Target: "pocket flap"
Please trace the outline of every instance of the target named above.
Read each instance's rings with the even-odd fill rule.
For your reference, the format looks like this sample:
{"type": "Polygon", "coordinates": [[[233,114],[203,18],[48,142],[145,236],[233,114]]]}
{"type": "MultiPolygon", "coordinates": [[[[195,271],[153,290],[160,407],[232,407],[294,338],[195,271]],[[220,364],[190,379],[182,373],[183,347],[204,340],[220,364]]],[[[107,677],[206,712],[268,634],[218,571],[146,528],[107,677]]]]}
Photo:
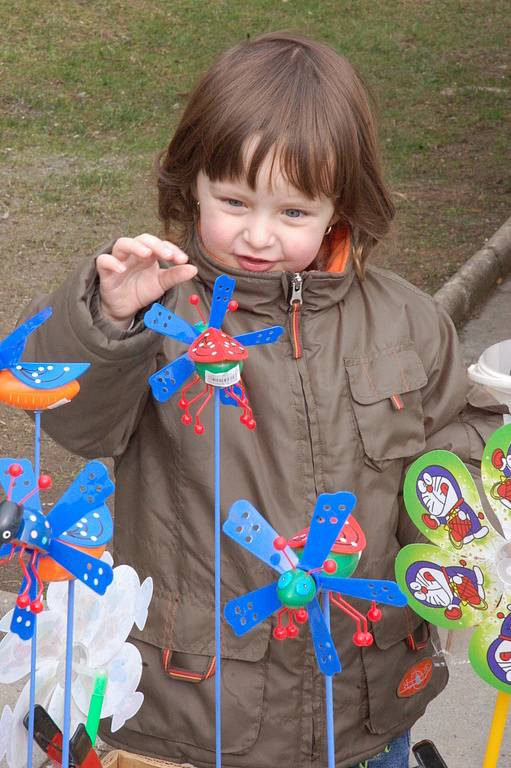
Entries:
{"type": "Polygon", "coordinates": [[[424,620],[414,612],[407,606],[401,608],[397,608],[390,606],[384,606],[382,611],[383,615],[380,621],[372,625],[372,631],[377,647],[384,650],[409,637],[411,643],[414,634],[420,625],[426,626],[424,620]]]}
{"type": "Polygon", "coordinates": [[[393,347],[363,358],[353,358],[345,359],[345,365],[348,376],[353,399],[363,405],[371,404],[398,394],[403,394],[420,389],[427,383],[427,376],[422,362],[412,343],[406,346],[393,347]]]}
{"type": "MultiPolygon", "coordinates": [[[[174,652],[211,657],[215,656],[214,623],[214,612],[213,607],[207,608],[188,601],[179,605],[176,611],[169,648],[174,652]]],[[[266,652],[270,638],[272,626],[271,619],[262,622],[251,631],[242,637],[237,637],[229,625],[223,619],[221,629],[221,654],[223,658],[241,661],[255,662],[263,658],[266,652]]]]}

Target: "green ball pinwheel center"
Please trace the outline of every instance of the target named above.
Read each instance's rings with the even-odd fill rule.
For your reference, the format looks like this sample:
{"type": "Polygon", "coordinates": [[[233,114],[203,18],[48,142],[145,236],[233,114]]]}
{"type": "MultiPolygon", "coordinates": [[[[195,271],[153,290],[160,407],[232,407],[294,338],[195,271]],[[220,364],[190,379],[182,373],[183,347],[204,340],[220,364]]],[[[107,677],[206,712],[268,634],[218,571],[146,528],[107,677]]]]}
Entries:
{"type": "Polygon", "coordinates": [[[277,583],[277,595],[283,606],[290,608],[298,608],[303,607],[310,603],[314,598],[316,594],[316,585],[314,579],[303,571],[299,569],[288,571],[281,575],[277,583]]]}

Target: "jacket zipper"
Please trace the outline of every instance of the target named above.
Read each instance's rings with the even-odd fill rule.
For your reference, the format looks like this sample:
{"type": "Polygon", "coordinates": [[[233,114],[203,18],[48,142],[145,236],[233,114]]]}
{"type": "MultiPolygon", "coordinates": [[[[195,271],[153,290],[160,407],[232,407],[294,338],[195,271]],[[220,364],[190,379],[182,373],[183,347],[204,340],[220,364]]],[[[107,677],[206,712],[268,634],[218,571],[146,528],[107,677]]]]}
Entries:
{"type": "Polygon", "coordinates": [[[295,273],[290,276],[290,294],[289,298],[290,312],[291,336],[293,351],[293,355],[294,359],[298,359],[302,357],[302,346],[300,320],[300,310],[302,303],[302,288],[303,280],[300,273],[295,273]]]}
{"type": "MultiPolygon", "coordinates": [[[[300,311],[303,301],[302,293],[303,285],[303,279],[300,273],[292,273],[290,277],[289,305],[291,332],[291,340],[294,360],[298,360],[302,358],[301,319],[300,311]]],[[[317,488],[316,473],[312,435],[308,404],[302,374],[298,364],[298,373],[301,385],[308,430],[314,485],[317,497],[318,490],[317,488]]]]}

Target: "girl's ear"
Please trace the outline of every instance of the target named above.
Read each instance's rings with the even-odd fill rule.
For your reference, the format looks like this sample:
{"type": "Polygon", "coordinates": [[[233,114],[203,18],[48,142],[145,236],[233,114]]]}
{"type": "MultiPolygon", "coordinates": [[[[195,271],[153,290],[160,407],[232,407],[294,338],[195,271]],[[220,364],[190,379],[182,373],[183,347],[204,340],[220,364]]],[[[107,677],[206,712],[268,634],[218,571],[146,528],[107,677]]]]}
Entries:
{"type": "Polygon", "coordinates": [[[340,219],[340,215],[336,212],[334,212],[329,222],[329,226],[332,226],[337,223],[340,219]]]}

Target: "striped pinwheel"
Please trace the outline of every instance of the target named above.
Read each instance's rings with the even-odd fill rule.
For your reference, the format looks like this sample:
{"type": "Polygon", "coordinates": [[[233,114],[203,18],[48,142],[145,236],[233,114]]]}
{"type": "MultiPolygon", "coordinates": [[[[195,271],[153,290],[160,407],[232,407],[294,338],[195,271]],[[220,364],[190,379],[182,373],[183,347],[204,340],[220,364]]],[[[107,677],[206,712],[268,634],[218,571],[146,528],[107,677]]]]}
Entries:
{"type": "Polygon", "coordinates": [[[11,406],[28,410],[42,410],[54,408],[71,400],[78,392],[80,388],[76,380],[80,376],[88,369],[90,363],[30,362],[20,362],[28,336],[48,319],[52,313],[51,307],[47,307],[21,325],[0,342],[0,400],[11,406]]]}
{"type": "Polygon", "coordinates": [[[104,501],[114,490],[106,468],[100,461],[91,461],[79,474],[68,489],[47,515],[43,514],[38,492],[51,486],[51,479],[46,474],[36,480],[31,462],[27,460],[14,461],[6,458],[0,460],[0,481],[7,498],[0,503],[0,556],[0,564],[9,563],[17,552],[23,579],[12,618],[11,631],[24,640],[31,638],[35,627],[33,615],[42,612],[43,581],[66,580],[75,577],[98,594],[103,594],[112,580],[112,568],[99,559],[113,533],[112,519],[104,501]]]}
{"type": "Polygon", "coordinates": [[[475,483],[466,467],[456,455],[446,451],[433,451],[424,455],[412,464],[405,479],[404,498],[408,513],[418,528],[433,543],[410,545],[401,550],[396,561],[397,580],[409,597],[410,607],[431,623],[450,629],[478,626],[471,638],[469,656],[473,668],[484,681],[503,692],[511,694],[511,424],[496,430],[486,445],[482,460],[482,482],[488,500],[501,526],[503,535],[496,531],[484,512],[475,483]]]}
{"type": "Polygon", "coordinates": [[[227,311],[234,311],[238,308],[237,302],[231,300],[236,280],[221,274],[214,283],[210,315],[207,323],[199,308],[199,297],[193,294],[188,301],[198,308],[202,321],[193,326],[160,304],[154,304],[144,317],[145,325],[152,330],[189,345],[188,351],[152,375],[149,380],[154,397],[160,402],[165,402],[194,374],[192,379],[182,388],[179,406],[184,411],[182,422],[188,426],[195,420],[194,429],[197,434],[203,434],[205,430],[200,418],[202,412],[212,398],[214,388],[220,388],[222,402],[227,405],[238,405],[243,411],[239,421],[250,429],[255,428],[256,424],[241,378],[243,362],[249,355],[245,347],[275,343],[283,332],[283,327],[276,326],[243,334],[233,338],[220,329],[227,311]],[[204,385],[203,389],[189,400],[186,396],[189,390],[202,381],[204,385]],[[192,419],[190,407],[203,400],[192,419]]]}
{"type": "Polygon", "coordinates": [[[332,494],[322,493],[317,500],[305,545],[300,560],[285,539],[279,535],[247,500],[239,500],[233,504],[223,528],[225,533],[268,565],[281,574],[278,580],[229,602],[225,608],[225,617],[238,637],[245,634],[274,613],[278,612],[277,624],[273,635],[280,640],[298,635],[297,623],[309,622],[318,666],[324,675],[331,676],[341,671],[341,665],[317,597],[321,590],[399,606],[405,605],[406,601],[394,582],[364,579],[340,578],[333,576],[337,568],[335,560],[327,559],[356,502],[356,497],[347,491],[332,494]],[[283,616],[287,614],[287,627],[282,624],[283,616]]]}

